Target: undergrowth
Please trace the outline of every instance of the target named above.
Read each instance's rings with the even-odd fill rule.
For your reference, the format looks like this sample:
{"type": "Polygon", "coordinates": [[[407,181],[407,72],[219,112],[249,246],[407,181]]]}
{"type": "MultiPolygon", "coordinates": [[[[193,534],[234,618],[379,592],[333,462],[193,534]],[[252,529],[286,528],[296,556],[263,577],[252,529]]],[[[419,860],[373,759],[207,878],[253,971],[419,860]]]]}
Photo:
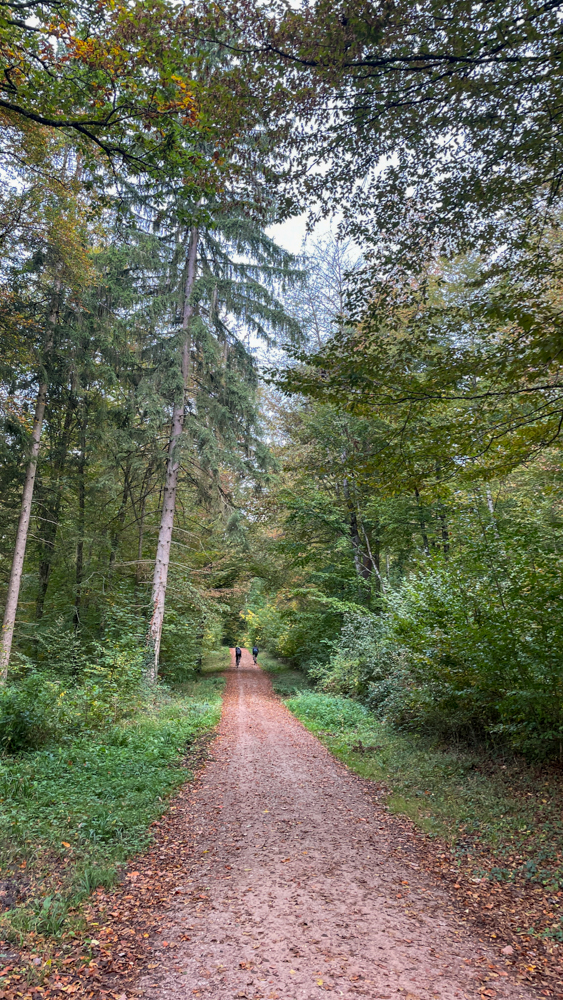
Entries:
{"type": "Polygon", "coordinates": [[[31,935],[56,936],[80,926],[79,904],[97,886],[109,887],[119,876],[120,864],[146,847],[151,837],[150,824],[165,811],[168,797],[189,777],[189,750],[195,739],[218,723],[223,680],[213,672],[224,667],[224,655],[207,666],[200,675],[171,692],[163,688],[130,719],[93,734],[31,752],[3,758],[0,762],[0,886],[5,912],[0,919],[0,929],[10,938],[31,935]]]}
{"type": "MultiPolygon", "coordinates": [[[[391,812],[407,816],[426,833],[447,842],[461,865],[470,867],[475,878],[485,877],[494,881],[510,881],[522,878],[541,884],[549,891],[563,895],[563,791],[559,768],[535,766],[513,756],[494,757],[459,746],[451,747],[426,737],[400,733],[374,717],[367,708],[352,699],[302,689],[292,693],[286,703],[292,712],[341,760],[362,777],[384,784],[387,789],[386,805],[391,812]]],[[[294,686],[292,673],[276,672],[276,689],[283,694],[286,687],[294,686]]]]}
{"type": "Polygon", "coordinates": [[[285,698],[301,693],[302,691],[311,690],[311,686],[305,674],[301,671],[292,668],[267,652],[259,653],[259,662],[262,668],[269,673],[272,683],[275,692],[285,698]]]}

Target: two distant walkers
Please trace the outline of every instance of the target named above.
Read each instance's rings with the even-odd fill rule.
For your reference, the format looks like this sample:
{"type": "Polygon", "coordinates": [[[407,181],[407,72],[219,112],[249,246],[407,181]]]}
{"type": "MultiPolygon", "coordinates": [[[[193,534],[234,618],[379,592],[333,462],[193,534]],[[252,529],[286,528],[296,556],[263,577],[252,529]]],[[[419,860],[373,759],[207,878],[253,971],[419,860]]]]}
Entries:
{"type": "MultiPolygon", "coordinates": [[[[236,667],[239,667],[242,654],[242,649],[237,645],[235,648],[235,655],[236,667]]],[[[256,665],[259,651],[258,647],[254,646],[252,650],[253,661],[256,665]]]]}

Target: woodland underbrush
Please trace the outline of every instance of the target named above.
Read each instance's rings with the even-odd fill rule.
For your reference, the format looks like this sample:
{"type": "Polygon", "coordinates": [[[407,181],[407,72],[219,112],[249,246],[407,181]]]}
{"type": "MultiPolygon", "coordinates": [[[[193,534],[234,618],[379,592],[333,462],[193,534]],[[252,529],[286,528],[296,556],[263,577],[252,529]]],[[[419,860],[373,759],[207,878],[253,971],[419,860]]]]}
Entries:
{"type": "Polygon", "coordinates": [[[96,887],[110,885],[119,878],[120,864],[146,847],[151,838],[151,825],[165,810],[168,797],[190,777],[194,743],[218,723],[223,682],[217,671],[224,669],[228,651],[221,651],[204,663],[201,673],[171,689],[164,686],[149,691],[137,680],[129,686],[122,677],[85,679],[79,685],[66,684],[32,672],[17,685],[8,686],[2,696],[4,731],[4,754],[0,760],[0,910],[0,934],[20,941],[80,932],[80,904],[96,887]],[[34,720],[39,720],[38,733],[32,738],[34,720]]]}
{"type": "Polygon", "coordinates": [[[267,642],[275,653],[302,667],[312,684],[323,693],[352,697],[368,707],[376,718],[402,732],[416,733],[482,749],[521,754],[531,761],[563,761],[563,676],[559,578],[561,558],[543,559],[539,553],[534,568],[515,570],[501,581],[489,578],[461,556],[425,566],[382,594],[376,610],[333,599],[311,589],[292,602],[278,597],[247,612],[252,641],[267,642]]]}
{"type": "MultiPolygon", "coordinates": [[[[437,843],[432,853],[458,893],[466,884],[469,895],[482,896],[500,886],[506,886],[514,916],[513,933],[529,938],[563,943],[563,796],[560,767],[534,764],[512,754],[504,757],[441,742],[419,734],[401,733],[376,718],[365,706],[349,698],[306,690],[289,698],[286,705],[328,748],[354,772],[376,783],[388,811],[407,817],[437,843]]],[[[495,939],[499,928],[491,921],[490,934],[495,939]]]]}

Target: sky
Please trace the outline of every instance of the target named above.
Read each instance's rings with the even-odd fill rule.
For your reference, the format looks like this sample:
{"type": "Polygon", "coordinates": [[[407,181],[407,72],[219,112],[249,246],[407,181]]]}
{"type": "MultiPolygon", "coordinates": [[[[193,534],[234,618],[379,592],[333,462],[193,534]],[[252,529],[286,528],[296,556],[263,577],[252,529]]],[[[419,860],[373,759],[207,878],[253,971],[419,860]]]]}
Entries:
{"type": "Polygon", "coordinates": [[[286,250],[297,255],[301,252],[302,242],[305,236],[306,224],[306,217],[303,213],[303,215],[292,218],[284,222],[268,227],[267,233],[275,242],[286,250]]]}
{"type": "MultiPolygon", "coordinates": [[[[306,227],[307,215],[303,214],[290,219],[285,222],[268,227],[267,232],[278,244],[291,253],[300,254],[302,250],[302,244],[306,234],[306,227]]],[[[312,233],[308,235],[308,240],[314,240],[325,234],[330,230],[336,228],[336,223],[328,219],[322,219],[315,227],[312,233]]]]}

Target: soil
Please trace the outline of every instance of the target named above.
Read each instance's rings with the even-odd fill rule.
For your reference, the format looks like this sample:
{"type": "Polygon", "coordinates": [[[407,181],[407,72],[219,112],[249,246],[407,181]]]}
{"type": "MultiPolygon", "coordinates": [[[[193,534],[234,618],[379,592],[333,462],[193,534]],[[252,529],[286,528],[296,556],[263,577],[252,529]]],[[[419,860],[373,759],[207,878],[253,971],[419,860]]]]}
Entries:
{"type": "Polygon", "coordinates": [[[244,651],[240,668],[229,670],[222,719],[209,759],[198,778],[177,801],[173,818],[175,844],[181,843],[181,856],[176,857],[175,887],[166,891],[167,899],[134,993],[156,1000],[179,1000],[198,996],[211,999],[309,1000],[329,991],[338,997],[426,1000],[470,997],[529,998],[538,995],[515,977],[510,958],[478,937],[441,887],[417,863],[412,833],[378,804],[367,783],[350,773],[295,719],[273,693],[269,679],[244,651]]]}

